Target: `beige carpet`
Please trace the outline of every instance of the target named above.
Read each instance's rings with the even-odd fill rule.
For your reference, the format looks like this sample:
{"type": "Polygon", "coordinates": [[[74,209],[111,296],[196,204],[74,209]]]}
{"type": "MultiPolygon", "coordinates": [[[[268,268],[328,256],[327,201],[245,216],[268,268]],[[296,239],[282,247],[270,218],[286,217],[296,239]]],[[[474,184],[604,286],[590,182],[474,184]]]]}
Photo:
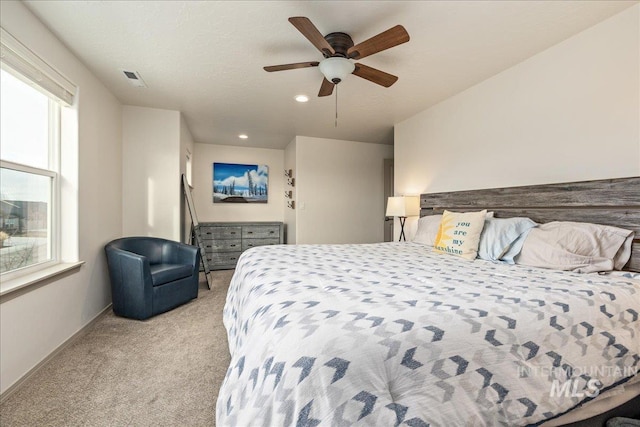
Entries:
{"type": "Polygon", "coordinates": [[[0,405],[0,423],[2,427],[21,426],[215,426],[215,401],[229,362],[226,332],[222,324],[222,311],[232,270],[212,272],[214,285],[210,291],[202,280],[198,298],[169,312],[144,321],[139,321],[116,317],[111,311],[99,319],[86,334],[64,349],[31,377],[0,405]]]}

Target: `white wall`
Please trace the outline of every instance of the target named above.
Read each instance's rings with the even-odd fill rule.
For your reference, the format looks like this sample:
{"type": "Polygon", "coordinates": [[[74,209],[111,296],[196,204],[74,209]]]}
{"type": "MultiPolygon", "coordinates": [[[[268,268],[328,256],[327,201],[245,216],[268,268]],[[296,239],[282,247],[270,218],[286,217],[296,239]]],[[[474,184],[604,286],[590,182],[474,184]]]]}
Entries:
{"type": "Polygon", "coordinates": [[[193,182],[193,195],[195,208],[199,222],[224,221],[283,221],[284,211],[284,150],[194,143],[193,182]],[[238,204],[234,203],[213,203],[213,162],[248,164],[258,164],[267,165],[269,169],[269,194],[267,203],[238,204]]]}
{"type": "MultiPolygon", "coordinates": [[[[284,169],[292,171],[294,180],[294,186],[289,186],[285,178],[285,191],[292,191],[292,200],[297,203],[295,182],[297,175],[296,150],[296,138],[286,146],[284,153],[284,169]]],[[[296,210],[292,209],[287,206],[288,199],[285,199],[284,220],[287,228],[286,239],[286,244],[295,244],[297,240],[296,233],[296,210]]]]}
{"type": "Polygon", "coordinates": [[[393,157],[393,146],[387,145],[298,136],[295,145],[296,167],[295,173],[296,183],[296,243],[367,243],[383,241],[384,213],[384,159],[393,157]]]}
{"type": "Polygon", "coordinates": [[[395,130],[395,194],[414,194],[445,191],[611,178],[640,175],[640,5],[636,5],[495,76],[396,125],[395,130]]]}
{"type": "MultiPolygon", "coordinates": [[[[193,139],[183,115],[180,113],[180,160],[179,164],[180,172],[180,176],[187,173],[187,156],[189,152],[193,160],[194,147],[194,143],[193,139]]],[[[186,205],[185,200],[184,193],[180,192],[180,217],[181,241],[189,243],[190,239],[189,231],[191,226],[191,221],[190,214],[186,205]]]]}
{"type": "Polygon", "coordinates": [[[181,222],[180,203],[182,199],[181,180],[180,172],[181,168],[181,119],[179,111],[157,109],[144,107],[124,106],[122,111],[123,179],[123,235],[128,236],[151,236],[177,240],[181,239],[181,222]]]}
{"type": "MultiPolygon", "coordinates": [[[[100,313],[111,301],[106,263],[103,246],[109,241],[122,235],[122,189],[121,104],[21,2],[1,1],[0,6],[0,25],[67,77],[79,87],[78,100],[71,122],[77,121],[77,147],[65,147],[65,158],[72,161],[77,155],[78,166],[64,165],[65,169],[77,169],[70,173],[69,192],[77,191],[79,202],[77,213],[78,221],[77,230],[71,234],[78,237],[78,255],[85,263],[79,270],[27,292],[0,300],[0,392],[3,392],[100,313]]],[[[77,252],[71,249],[67,254],[77,252]]]]}
{"type": "Polygon", "coordinates": [[[354,243],[382,241],[384,217],[383,174],[383,158],[392,158],[393,146],[298,136],[283,150],[242,147],[196,143],[195,147],[193,171],[193,194],[198,220],[202,222],[215,221],[283,221],[286,225],[286,243],[354,243]],[[214,162],[265,164],[269,166],[269,202],[265,204],[212,204],[212,166],[214,162]],[[284,194],[285,190],[293,190],[296,210],[288,209],[284,194]],[[287,186],[284,169],[292,169],[296,187],[287,186]]]}

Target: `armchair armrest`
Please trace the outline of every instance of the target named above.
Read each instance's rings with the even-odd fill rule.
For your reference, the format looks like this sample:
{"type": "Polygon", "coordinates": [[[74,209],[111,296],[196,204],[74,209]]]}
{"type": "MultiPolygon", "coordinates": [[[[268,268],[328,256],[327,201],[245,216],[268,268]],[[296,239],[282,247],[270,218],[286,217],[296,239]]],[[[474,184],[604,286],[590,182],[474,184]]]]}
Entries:
{"type": "Polygon", "coordinates": [[[114,247],[110,247],[106,249],[108,259],[109,271],[111,278],[111,284],[113,304],[113,309],[116,314],[142,319],[151,316],[152,308],[152,282],[149,263],[147,257],[114,247]],[[140,307],[144,307],[141,313],[140,307]]]}
{"type": "Polygon", "coordinates": [[[163,249],[163,262],[173,264],[186,264],[191,265],[195,268],[199,268],[200,257],[200,250],[198,247],[178,242],[165,242],[163,249]]]}

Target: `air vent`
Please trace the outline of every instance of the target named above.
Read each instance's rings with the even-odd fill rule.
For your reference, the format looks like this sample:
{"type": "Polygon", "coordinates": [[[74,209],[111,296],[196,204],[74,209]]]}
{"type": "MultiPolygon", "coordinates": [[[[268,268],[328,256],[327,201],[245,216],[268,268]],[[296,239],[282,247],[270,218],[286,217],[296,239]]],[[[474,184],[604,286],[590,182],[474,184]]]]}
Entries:
{"type": "Polygon", "coordinates": [[[135,71],[130,71],[122,69],[120,71],[122,72],[127,80],[132,86],[137,87],[147,87],[145,83],[142,79],[139,73],[135,71]]]}

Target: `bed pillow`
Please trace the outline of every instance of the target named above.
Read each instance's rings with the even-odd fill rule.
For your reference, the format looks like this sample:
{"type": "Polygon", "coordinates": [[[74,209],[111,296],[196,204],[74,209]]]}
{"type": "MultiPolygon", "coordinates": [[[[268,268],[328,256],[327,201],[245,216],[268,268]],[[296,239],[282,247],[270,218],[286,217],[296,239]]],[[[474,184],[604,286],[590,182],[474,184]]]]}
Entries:
{"type": "Polygon", "coordinates": [[[628,261],[631,254],[631,245],[635,232],[615,227],[588,223],[568,222],[551,222],[532,229],[524,242],[521,252],[516,258],[516,263],[524,265],[580,272],[597,272],[617,270],[621,270],[628,261]]]}
{"type": "MultiPolygon", "coordinates": [[[[437,215],[432,215],[421,217],[418,221],[417,230],[413,240],[414,242],[424,244],[431,246],[434,246],[435,240],[437,236],[442,218],[442,213],[437,215]]],[[[494,212],[491,211],[486,213],[486,219],[493,218],[494,212]]]]}
{"type": "Polygon", "coordinates": [[[433,247],[440,225],[442,215],[431,215],[422,217],[418,220],[417,229],[416,233],[413,240],[414,242],[428,245],[433,247]]]}
{"type": "Polygon", "coordinates": [[[524,231],[511,245],[499,260],[503,262],[509,264],[514,264],[516,263],[515,259],[520,253],[526,239],[528,235],[533,228],[524,231]]]}
{"type": "Polygon", "coordinates": [[[486,211],[458,213],[445,210],[440,225],[437,237],[435,238],[434,248],[437,252],[446,253],[472,260],[476,258],[481,233],[484,227],[486,215],[486,211]]]}
{"type": "Polygon", "coordinates": [[[500,261],[510,248],[515,241],[525,232],[538,225],[529,218],[521,217],[515,217],[513,218],[487,218],[480,239],[478,250],[478,257],[490,261],[500,261]]]}

